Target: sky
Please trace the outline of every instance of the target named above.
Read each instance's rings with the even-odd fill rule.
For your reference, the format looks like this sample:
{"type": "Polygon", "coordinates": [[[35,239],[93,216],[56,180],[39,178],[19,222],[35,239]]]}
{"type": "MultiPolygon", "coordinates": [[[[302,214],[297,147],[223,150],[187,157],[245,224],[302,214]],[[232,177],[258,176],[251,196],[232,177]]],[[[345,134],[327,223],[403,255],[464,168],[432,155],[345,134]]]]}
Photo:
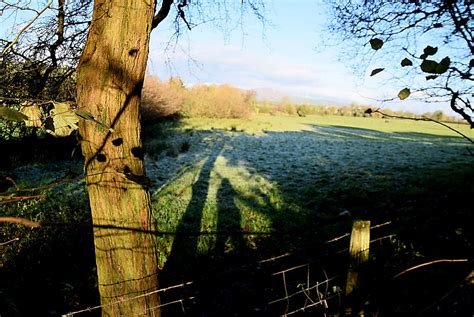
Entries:
{"type": "MultiPolygon", "coordinates": [[[[209,84],[229,84],[244,89],[272,91],[276,94],[320,100],[337,104],[347,104],[354,103],[376,107],[386,107],[396,110],[409,110],[420,114],[441,109],[450,115],[454,114],[447,104],[428,104],[416,101],[411,97],[402,102],[398,101],[389,103],[378,101],[395,97],[401,87],[387,84],[389,71],[373,77],[368,76],[371,70],[382,65],[361,66],[358,70],[363,76],[355,73],[344,42],[337,46],[324,40],[328,37],[327,23],[330,16],[323,0],[274,0],[265,2],[266,6],[263,14],[267,20],[263,25],[251,12],[244,17],[242,23],[238,23],[237,10],[230,10],[229,19],[219,19],[198,25],[188,32],[183,32],[177,41],[173,38],[175,31],[172,14],[153,31],[150,44],[150,52],[147,71],[149,75],[157,75],[162,81],[174,76],[179,76],[188,87],[198,83],[209,84]]],[[[6,27],[14,21],[15,16],[2,20],[2,33],[12,31],[6,27]]],[[[228,1],[240,9],[240,1],[228,1]]],[[[26,23],[31,17],[22,17],[26,23]]],[[[43,6],[42,2],[37,4],[39,8],[43,6]]]]}
{"type": "Polygon", "coordinates": [[[338,46],[326,43],[327,32],[326,25],[329,18],[328,10],[321,0],[276,0],[268,2],[264,14],[268,21],[264,25],[250,14],[241,25],[231,26],[221,30],[212,22],[200,24],[182,35],[177,42],[170,40],[175,30],[169,18],[152,33],[148,71],[148,75],[155,75],[165,80],[172,76],[178,76],[189,86],[199,83],[210,84],[220,84],[227,83],[243,89],[260,89],[273,90],[286,95],[345,103],[369,104],[375,107],[387,107],[397,110],[409,110],[420,113],[441,109],[449,114],[453,114],[447,104],[427,104],[408,99],[402,102],[383,103],[378,101],[396,96],[400,88],[386,84],[386,76],[367,76],[374,67],[367,69],[359,69],[365,76],[356,75],[349,60],[344,58],[344,43],[338,46]]]}

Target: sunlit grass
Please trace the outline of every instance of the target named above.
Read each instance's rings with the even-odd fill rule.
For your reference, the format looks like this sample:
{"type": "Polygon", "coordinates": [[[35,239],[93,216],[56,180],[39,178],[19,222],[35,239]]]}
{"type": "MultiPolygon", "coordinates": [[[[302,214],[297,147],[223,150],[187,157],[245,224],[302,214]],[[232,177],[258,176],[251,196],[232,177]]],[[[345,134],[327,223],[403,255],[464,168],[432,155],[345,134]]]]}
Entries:
{"type": "MultiPolygon", "coordinates": [[[[358,128],[390,133],[418,133],[442,136],[458,136],[460,135],[440,125],[433,122],[393,119],[382,119],[369,117],[329,116],[309,115],[305,117],[289,116],[274,116],[261,114],[255,115],[250,120],[236,119],[189,118],[182,121],[181,129],[191,129],[202,130],[221,129],[225,130],[258,134],[264,131],[311,131],[318,126],[334,126],[358,128]]],[[[448,125],[474,139],[474,131],[464,124],[454,124],[450,123],[448,125]]]]}
{"type": "MultiPolygon", "coordinates": [[[[232,231],[261,232],[271,232],[272,224],[267,213],[273,211],[278,208],[278,202],[280,198],[276,198],[271,182],[258,175],[253,175],[243,166],[227,166],[227,159],[223,156],[217,156],[210,170],[203,170],[206,159],[199,161],[194,167],[187,170],[172,182],[167,184],[154,193],[154,208],[159,230],[166,231],[175,231],[186,213],[197,213],[200,221],[200,226],[185,226],[185,231],[194,232],[198,231],[207,232],[232,231]],[[222,228],[223,223],[232,222],[230,228],[222,228]]],[[[202,235],[198,237],[197,252],[202,255],[208,253],[215,248],[218,235],[202,235]]],[[[165,253],[161,255],[159,263],[161,267],[165,264],[166,255],[170,253],[174,238],[172,234],[159,239],[161,248],[165,253]]],[[[248,235],[243,238],[248,248],[256,248],[255,237],[248,235]]],[[[227,251],[232,250],[235,246],[230,242],[225,245],[227,251]]]]}
{"type": "MultiPolygon", "coordinates": [[[[288,241],[277,243],[277,247],[287,249],[296,243],[292,238],[302,233],[301,229],[321,221],[331,222],[331,226],[317,227],[320,232],[326,230],[330,235],[339,233],[335,226],[345,222],[336,217],[343,210],[350,210],[352,214],[364,216],[398,209],[399,191],[406,189],[415,194],[421,186],[407,186],[411,177],[433,177],[441,170],[449,170],[455,166],[472,166],[472,158],[465,149],[469,144],[449,130],[434,123],[339,116],[312,116],[302,117],[259,115],[250,120],[210,119],[186,119],[179,123],[160,123],[150,128],[144,142],[148,175],[156,184],[152,187],[153,207],[159,230],[170,233],[180,230],[194,232],[236,231],[257,232],[297,232],[280,235],[288,241]],[[191,215],[196,223],[183,221],[191,215]]],[[[196,251],[198,256],[214,253],[223,254],[234,251],[239,243],[230,235],[202,235],[197,240],[196,251]]],[[[27,173],[29,167],[17,169],[18,183],[26,186],[38,183],[35,175],[46,172],[42,177],[50,179],[62,176],[58,168],[46,169],[38,165],[38,173],[27,173]]],[[[159,236],[159,264],[163,267],[172,251],[175,235],[159,236]]],[[[269,236],[245,235],[241,239],[248,250],[259,250],[260,242],[269,236]]],[[[474,133],[462,124],[455,127],[470,137],[474,137],[474,133]]],[[[31,214],[37,212],[32,205],[31,214]]],[[[425,189],[418,196],[427,194],[425,189]]]]}
{"type": "MultiPolygon", "coordinates": [[[[469,160],[464,149],[468,144],[451,131],[434,123],[370,118],[331,116],[313,116],[301,117],[259,115],[250,120],[228,119],[185,119],[165,140],[170,144],[187,142],[190,150],[172,157],[165,151],[151,159],[158,165],[156,169],[148,169],[151,178],[165,179],[154,193],[155,209],[159,230],[174,231],[180,228],[190,231],[220,231],[228,229],[235,231],[268,232],[275,230],[291,231],[309,225],[308,219],[333,222],[328,228],[335,229],[334,225],[341,222],[336,215],[347,209],[356,214],[379,208],[396,208],[393,201],[408,179],[424,171],[421,175],[429,176],[438,168],[445,169],[454,164],[465,164],[469,160]],[[193,215],[198,218],[199,224],[182,224],[187,215],[193,215]],[[167,170],[173,179],[163,173],[167,170]]],[[[219,235],[206,235],[198,237],[196,249],[199,255],[233,251],[232,239],[228,237],[224,246],[218,244],[219,235]]],[[[164,265],[172,249],[173,235],[159,239],[162,250],[160,265],[164,265]]],[[[258,248],[259,237],[246,234],[243,238],[247,248],[258,248]]],[[[472,132],[462,125],[456,125],[463,133],[473,136],[472,132]]]]}

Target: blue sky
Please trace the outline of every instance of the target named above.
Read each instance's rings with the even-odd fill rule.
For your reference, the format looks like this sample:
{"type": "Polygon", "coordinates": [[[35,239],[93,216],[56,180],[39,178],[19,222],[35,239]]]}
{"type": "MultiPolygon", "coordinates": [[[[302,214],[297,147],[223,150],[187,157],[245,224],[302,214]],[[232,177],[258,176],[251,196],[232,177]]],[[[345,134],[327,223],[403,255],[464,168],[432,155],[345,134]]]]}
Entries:
{"type": "MultiPolygon", "coordinates": [[[[243,23],[237,23],[238,17],[230,15],[230,19],[216,19],[216,21],[201,24],[189,32],[183,32],[177,43],[172,39],[175,29],[172,23],[172,16],[165,20],[152,34],[148,71],[149,75],[156,75],[165,80],[172,76],[180,76],[187,85],[192,85],[197,83],[218,84],[228,83],[243,89],[271,89],[287,95],[317,99],[331,100],[341,103],[369,104],[375,107],[380,106],[414,111],[420,113],[441,109],[450,114],[454,114],[446,104],[427,104],[416,101],[411,97],[402,102],[382,103],[376,100],[391,98],[397,95],[401,87],[388,82],[391,76],[388,69],[379,75],[373,77],[367,76],[373,68],[385,66],[380,65],[360,66],[358,72],[367,74],[362,77],[354,73],[349,59],[344,56],[347,49],[343,43],[337,46],[326,44],[323,38],[327,37],[326,23],[329,16],[322,0],[267,0],[264,14],[268,21],[264,25],[250,13],[244,18],[243,23]]],[[[8,28],[17,16],[11,16],[2,22],[2,33],[12,31],[8,28]]],[[[30,16],[17,17],[27,22],[30,16]]],[[[239,8],[241,1],[236,1],[233,5],[239,8]]],[[[406,79],[408,86],[411,79],[406,79]]]]}
{"type": "Polygon", "coordinates": [[[351,73],[343,64],[337,61],[337,55],[334,49],[328,49],[323,52],[317,52],[318,35],[321,31],[324,15],[318,12],[318,1],[280,1],[269,2],[265,14],[269,21],[265,26],[252,17],[248,17],[242,26],[228,32],[217,30],[212,23],[201,25],[186,34],[179,40],[178,47],[164,55],[163,49],[174,29],[169,23],[161,26],[154,32],[151,43],[149,72],[164,78],[174,75],[180,75],[186,83],[191,84],[198,82],[209,83],[229,83],[242,88],[272,88],[298,95],[312,94],[332,97],[355,98],[351,82],[347,80],[351,73]],[[168,59],[171,65],[164,65],[161,61],[168,59]]]}
{"type": "MultiPolygon", "coordinates": [[[[276,0],[268,2],[264,16],[270,21],[263,26],[261,22],[249,15],[241,26],[221,30],[211,22],[202,24],[183,34],[176,44],[172,43],[168,45],[174,30],[171,18],[158,27],[152,35],[148,73],[166,79],[172,76],[180,76],[188,86],[198,83],[215,84],[228,83],[243,89],[272,89],[293,96],[332,100],[347,103],[370,104],[376,107],[382,105],[377,99],[384,99],[396,96],[401,87],[387,84],[387,75],[367,76],[370,71],[377,66],[371,65],[369,69],[360,69],[366,76],[355,75],[348,60],[344,60],[344,46],[325,45],[324,39],[326,35],[325,23],[328,18],[327,9],[321,0],[276,0]]],[[[384,107],[409,110],[419,113],[441,109],[450,114],[452,113],[446,104],[425,104],[409,98],[403,102],[382,103],[384,107]]]]}

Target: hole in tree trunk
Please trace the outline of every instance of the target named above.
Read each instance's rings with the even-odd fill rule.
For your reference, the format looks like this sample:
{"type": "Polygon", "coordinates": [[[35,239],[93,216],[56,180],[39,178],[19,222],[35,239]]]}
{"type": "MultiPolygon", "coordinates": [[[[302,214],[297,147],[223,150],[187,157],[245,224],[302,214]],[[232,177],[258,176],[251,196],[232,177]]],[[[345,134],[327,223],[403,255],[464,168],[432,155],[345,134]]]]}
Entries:
{"type": "Polygon", "coordinates": [[[119,146],[123,144],[123,139],[121,138],[117,138],[113,140],[112,139],[112,144],[115,146],[119,146]]]}
{"type": "Polygon", "coordinates": [[[140,147],[135,147],[131,149],[132,154],[137,158],[140,158],[138,159],[143,160],[144,154],[144,150],[140,147]]]}
{"type": "Polygon", "coordinates": [[[96,158],[98,160],[96,161],[102,162],[106,162],[106,156],[103,154],[98,154],[96,158]]]}

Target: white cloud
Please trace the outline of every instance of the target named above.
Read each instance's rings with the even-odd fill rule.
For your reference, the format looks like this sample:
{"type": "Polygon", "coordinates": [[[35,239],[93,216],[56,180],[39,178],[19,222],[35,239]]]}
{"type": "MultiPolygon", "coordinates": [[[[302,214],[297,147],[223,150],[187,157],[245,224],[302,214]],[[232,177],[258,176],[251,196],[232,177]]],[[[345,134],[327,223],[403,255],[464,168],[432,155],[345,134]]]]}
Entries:
{"type": "MultiPolygon", "coordinates": [[[[397,95],[396,87],[389,84],[383,85],[382,81],[371,77],[367,80],[356,84],[356,77],[340,64],[327,62],[328,58],[319,58],[316,52],[314,59],[297,61],[286,59],[271,52],[250,52],[235,46],[194,44],[187,49],[178,48],[173,52],[167,55],[156,50],[150,52],[149,72],[164,78],[172,76],[180,76],[186,84],[191,85],[198,83],[217,84],[227,83],[245,89],[269,88],[289,95],[310,98],[321,99],[321,98],[343,102],[355,102],[359,104],[370,104],[376,107],[383,104],[396,109],[405,109],[409,108],[417,112],[422,112],[431,107],[423,106],[411,101],[383,103],[379,100],[390,99],[397,95]]],[[[444,106],[442,110],[448,110],[444,106]]]]}
{"type": "Polygon", "coordinates": [[[343,75],[339,74],[334,66],[325,64],[318,65],[313,61],[304,61],[300,62],[288,61],[269,52],[265,53],[251,53],[235,46],[201,46],[190,47],[189,51],[177,50],[171,55],[167,55],[154,51],[150,52],[151,67],[150,72],[165,77],[176,75],[181,76],[185,82],[192,84],[196,82],[219,83],[229,83],[239,87],[248,89],[265,87],[284,91],[290,94],[341,98],[350,99],[355,95],[349,79],[345,81],[343,75]],[[157,63],[169,58],[172,66],[167,69],[163,67],[156,67],[157,63]]]}

